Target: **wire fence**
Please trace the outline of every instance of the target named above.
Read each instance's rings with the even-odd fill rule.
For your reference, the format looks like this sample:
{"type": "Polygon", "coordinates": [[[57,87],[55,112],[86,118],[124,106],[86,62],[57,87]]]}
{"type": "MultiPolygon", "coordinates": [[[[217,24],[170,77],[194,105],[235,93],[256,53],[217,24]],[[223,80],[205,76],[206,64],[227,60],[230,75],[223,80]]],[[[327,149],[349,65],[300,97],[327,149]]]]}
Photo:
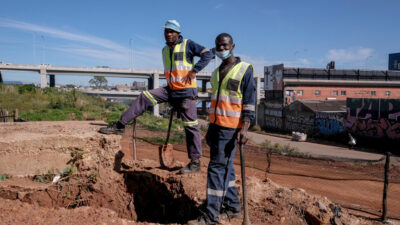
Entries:
{"type": "MultiPolygon", "coordinates": [[[[244,146],[246,167],[254,169],[262,176],[282,185],[291,188],[300,188],[312,193],[327,197],[333,201],[353,212],[354,215],[363,215],[375,220],[383,218],[400,219],[400,182],[400,160],[395,156],[385,167],[385,155],[380,160],[370,161],[341,161],[335,160],[314,158],[304,154],[298,154],[298,152],[285,151],[276,146],[266,148],[256,145],[248,144],[244,146]],[[386,181],[386,192],[383,192],[385,184],[386,181]]],[[[210,151],[204,139],[202,143],[203,149],[203,156],[209,159],[210,151]]],[[[186,143],[174,144],[174,149],[182,152],[186,152],[186,143]]],[[[240,165],[239,149],[237,149],[233,164],[240,165]]],[[[140,137],[142,132],[138,131],[140,137]]],[[[130,131],[131,127],[126,130],[130,131]]]]}
{"type": "Polygon", "coordinates": [[[18,109],[16,109],[11,112],[7,111],[9,110],[4,109],[0,109],[0,122],[13,122],[18,120],[18,109]]]}

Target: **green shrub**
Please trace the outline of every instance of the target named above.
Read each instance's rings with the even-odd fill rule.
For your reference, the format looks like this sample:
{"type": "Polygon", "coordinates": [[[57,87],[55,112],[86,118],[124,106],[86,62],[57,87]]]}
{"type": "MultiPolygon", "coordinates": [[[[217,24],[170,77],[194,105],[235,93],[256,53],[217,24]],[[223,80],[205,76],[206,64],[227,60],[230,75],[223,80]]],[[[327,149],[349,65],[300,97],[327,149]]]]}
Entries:
{"type": "Polygon", "coordinates": [[[0,92],[0,103],[1,107],[10,110],[19,109],[19,117],[24,120],[29,121],[44,121],[67,120],[77,120],[92,119],[100,120],[105,118],[108,121],[114,121],[119,119],[122,114],[128,107],[122,103],[114,102],[106,102],[99,97],[95,97],[89,96],[75,89],[72,89],[65,91],[55,88],[36,89],[34,85],[2,85],[0,92]]]}
{"type": "Polygon", "coordinates": [[[19,94],[30,93],[36,93],[36,88],[34,84],[25,84],[27,85],[22,85],[18,87],[18,90],[19,94]]]}
{"type": "Polygon", "coordinates": [[[255,125],[251,127],[250,130],[253,131],[257,132],[262,131],[262,129],[259,125],[255,125]]]}

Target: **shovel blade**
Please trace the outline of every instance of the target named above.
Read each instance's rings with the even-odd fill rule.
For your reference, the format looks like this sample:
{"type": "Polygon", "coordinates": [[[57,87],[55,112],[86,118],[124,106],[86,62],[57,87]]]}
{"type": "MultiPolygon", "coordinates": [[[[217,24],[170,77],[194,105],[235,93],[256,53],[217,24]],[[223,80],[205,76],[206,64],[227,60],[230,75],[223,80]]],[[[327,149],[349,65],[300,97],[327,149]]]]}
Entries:
{"type": "Polygon", "coordinates": [[[173,154],[173,145],[171,144],[167,144],[169,145],[163,145],[159,146],[159,151],[160,163],[162,167],[169,168],[173,168],[175,160],[173,154]]]}

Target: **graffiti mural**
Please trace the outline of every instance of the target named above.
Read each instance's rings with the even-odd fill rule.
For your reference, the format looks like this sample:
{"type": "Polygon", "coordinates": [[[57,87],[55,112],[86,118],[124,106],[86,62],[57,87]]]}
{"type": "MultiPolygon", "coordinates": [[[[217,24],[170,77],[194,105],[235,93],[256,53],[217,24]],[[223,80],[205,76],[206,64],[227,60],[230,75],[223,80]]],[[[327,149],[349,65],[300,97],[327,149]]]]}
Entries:
{"type": "Polygon", "coordinates": [[[347,101],[347,115],[345,123],[346,128],[350,130],[353,133],[365,136],[380,138],[387,137],[391,139],[395,139],[400,140],[400,99],[363,99],[349,98],[347,101]]]}
{"type": "Polygon", "coordinates": [[[345,130],[344,126],[344,122],[345,114],[343,113],[338,113],[320,112],[316,112],[315,117],[315,133],[320,134],[327,135],[331,135],[343,132],[345,130]]]}
{"type": "Polygon", "coordinates": [[[279,64],[279,65],[268,66],[264,67],[264,89],[267,90],[282,90],[283,84],[283,64],[279,64]]]}
{"type": "Polygon", "coordinates": [[[282,129],[282,119],[281,117],[265,116],[265,125],[267,128],[279,130],[282,129]]]}
{"type": "Polygon", "coordinates": [[[314,120],[313,115],[312,113],[300,112],[299,113],[295,112],[287,112],[285,118],[285,129],[288,131],[296,131],[303,132],[308,134],[312,134],[313,133],[314,125],[314,120]]]}

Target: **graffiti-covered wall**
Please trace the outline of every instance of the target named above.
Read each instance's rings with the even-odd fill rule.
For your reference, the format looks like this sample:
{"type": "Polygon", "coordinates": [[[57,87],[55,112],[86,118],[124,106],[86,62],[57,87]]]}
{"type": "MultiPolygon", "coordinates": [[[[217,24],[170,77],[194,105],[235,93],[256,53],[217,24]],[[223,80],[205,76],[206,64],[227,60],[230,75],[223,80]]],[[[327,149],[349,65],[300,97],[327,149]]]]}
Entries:
{"type": "Polygon", "coordinates": [[[349,98],[347,101],[347,110],[346,127],[353,133],[364,136],[379,138],[387,137],[391,139],[395,139],[400,140],[400,99],[369,99],[349,98]]]}
{"type": "Polygon", "coordinates": [[[344,123],[345,113],[335,112],[316,112],[315,115],[315,133],[318,134],[327,135],[331,135],[340,133],[344,131],[344,123]]]}
{"type": "Polygon", "coordinates": [[[267,129],[276,130],[280,130],[283,128],[282,111],[282,105],[278,103],[270,102],[265,102],[264,105],[264,122],[265,126],[267,129]]]}
{"type": "Polygon", "coordinates": [[[296,131],[303,132],[308,134],[312,134],[314,130],[314,114],[311,112],[291,111],[287,111],[285,117],[285,129],[288,131],[296,131]]]}

